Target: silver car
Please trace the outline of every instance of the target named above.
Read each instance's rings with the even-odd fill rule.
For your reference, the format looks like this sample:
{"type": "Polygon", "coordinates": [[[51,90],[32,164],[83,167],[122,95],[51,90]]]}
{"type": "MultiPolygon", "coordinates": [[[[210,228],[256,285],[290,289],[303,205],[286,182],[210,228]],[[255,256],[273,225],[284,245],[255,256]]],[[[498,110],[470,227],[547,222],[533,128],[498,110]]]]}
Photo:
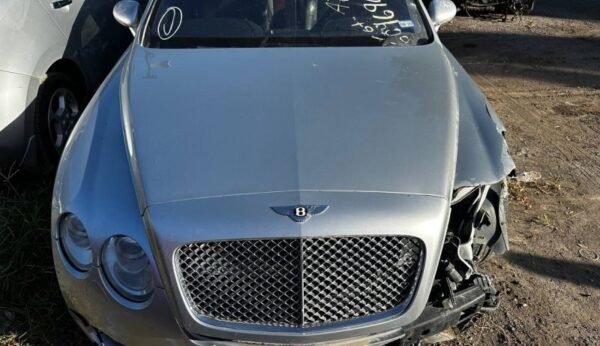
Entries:
{"type": "Polygon", "coordinates": [[[131,42],[131,38],[126,29],[118,25],[112,17],[112,9],[117,0],[0,0],[0,163],[10,164],[15,163],[28,168],[53,166],[66,142],[68,136],[90,97],[131,42]]]}
{"type": "Polygon", "coordinates": [[[504,137],[504,127],[481,92],[439,40],[436,28],[453,18],[457,10],[450,0],[434,0],[427,9],[420,0],[153,0],[141,16],[134,0],[123,0],[114,9],[116,19],[136,32],[134,43],[93,98],[69,140],[59,166],[53,198],[52,233],[56,273],[70,312],[90,338],[100,344],[155,345],[284,344],[381,343],[411,343],[498,306],[498,294],[488,276],[477,269],[477,263],[508,250],[506,177],[515,170],[504,137]]]}

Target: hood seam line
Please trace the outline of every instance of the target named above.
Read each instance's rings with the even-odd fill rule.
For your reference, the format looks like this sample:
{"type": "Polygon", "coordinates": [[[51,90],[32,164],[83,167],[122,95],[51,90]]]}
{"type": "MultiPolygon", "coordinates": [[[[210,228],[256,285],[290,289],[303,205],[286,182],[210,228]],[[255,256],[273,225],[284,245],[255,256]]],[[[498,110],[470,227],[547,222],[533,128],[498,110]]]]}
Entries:
{"type": "Polygon", "coordinates": [[[145,210],[152,207],[168,204],[192,201],[214,199],[218,198],[239,197],[262,195],[270,194],[291,193],[319,192],[324,193],[359,193],[382,194],[412,196],[431,197],[449,200],[446,196],[435,194],[420,193],[398,192],[377,191],[361,190],[316,190],[306,189],[304,190],[283,190],[275,191],[257,192],[241,193],[229,194],[215,195],[199,197],[176,199],[157,203],[147,204],[145,210]]]}

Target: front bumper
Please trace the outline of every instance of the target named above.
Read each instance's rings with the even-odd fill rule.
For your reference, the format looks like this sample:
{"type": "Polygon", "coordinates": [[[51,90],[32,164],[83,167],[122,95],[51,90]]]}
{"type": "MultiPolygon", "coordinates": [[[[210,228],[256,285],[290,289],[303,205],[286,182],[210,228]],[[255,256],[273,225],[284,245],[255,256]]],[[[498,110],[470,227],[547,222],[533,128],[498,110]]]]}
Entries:
{"type": "MultiPolygon", "coordinates": [[[[486,304],[487,295],[481,287],[477,286],[472,286],[455,293],[453,307],[446,308],[441,306],[428,305],[418,319],[405,327],[380,333],[333,342],[328,342],[315,344],[311,342],[311,345],[386,345],[392,343],[395,345],[412,345],[422,338],[436,334],[448,328],[462,323],[468,320],[483,309],[486,304]]],[[[245,345],[249,344],[198,338],[190,341],[195,344],[204,346],[213,345],[230,345],[234,344],[245,345]]]]}
{"type": "MultiPolygon", "coordinates": [[[[425,246],[423,273],[412,303],[404,313],[384,312],[382,316],[371,315],[357,321],[348,321],[330,326],[319,326],[292,330],[234,325],[224,323],[197,321],[188,311],[177,290],[172,262],[157,266],[162,275],[156,281],[161,282],[151,300],[141,306],[125,302],[112,292],[104,280],[100,268],[95,268],[83,277],[74,272],[63,258],[55,240],[55,266],[63,294],[70,309],[83,321],[82,325],[98,330],[117,342],[127,345],[176,344],[215,344],[216,340],[237,340],[253,343],[302,344],[334,343],[351,341],[363,344],[383,342],[404,337],[406,326],[419,318],[427,302],[440,256],[448,210],[446,200],[432,197],[378,194],[303,193],[307,201],[322,200],[337,207],[306,224],[297,224],[272,212],[268,205],[288,205],[293,198],[286,193],[263,196],[212,199],[174,205],[169,204],[146,212],[146,226],[155,229],[186,229],[186,232],[152,231],[150,235],[170,237],[149,241],[154,244],[161,244],[158,251],[151,251],[154,258],[171,259],[179,246],[193,241],[203,241],[217,233],[235,239],[248,239],[260,229],[272,232],[261,236],[272,238],[295,237],[317,237],[325,230],[338,233],[330,236],[371,235],[383,236],[400,234],[420,238],[425,246]],[[377,209],[377,214],[362,210],[365,204],[377,209]],[[247,220],[264,220],[263,222],[248,228],[247,220]],[[197,218],[202,220],[211,233],[198,226],[197,218]],[[404,225],[400,231],[393,225],[404,225]],[[407,210],[397,214],[396,210],[407,210]],[[385,214],[386,218],[377,217],[385,214]]],[[[98,247],[93,249],[98,253],[105,236],[99,232],[111,227],[96,227],[93,221],[86,224],[98,247]]],[[[133,239],[143,239],[143,226],[136,223],[139,233],[133,239]]]]}
{"type": "MultiPolygon", "coordinates": [[[[435,307],[431,305],[427,306],[420,318],[406,327],[381,333],[333,342],[328,342],[310,345],[386,345],[392,343],[396,345],[411,345],[424,337],[434,335],[450,327],[463,323],[481,311],[486,295],[480,287],[472,287],[459,292],[455,297],[457,304],[452,308],[435,307]]],[[[198,336],[187,336],[183,332],[180,339],[158,339],[142,337],[136,340],[136,343],[145,344],[159,344],[164,343],[172,345],[226,346],[235,345],[250,345],[250,344],[233,341],[209,339],[198,336]]],[[[74,318],[85,333],[94,343],[110,346],[122,345],[113,338],[95,327],[90,325],[80,316],[72,312],[74,318]]]]}
{"type": "Polygon", "coordinates": [[[145,306],[134,306],[126,307],[117,301],[106,288],[106,284],[99,268],[94,268],[84,275],[77,273],[73,273],[72,269],[66,267],[54,244],[54,261],[59,284],[68,308],[75,320],[92,341],[102,334],[109,336],[119,344],[130,345],[194,345],[178,326],[170,309],[164,289],[156,288],[152,298],[145,306]]]}
{"type": "MultiPolygon", "coordinates": [[[[164,289],[157,289],[149,303],[144,306],[125,307],[114,298],[106,289],[106,285],[99,268],[95,268],[83,277],[76,277],[70,268],[65,267],[60,251],[55,248],[54,256],[58,279],[69,310],[78,324],[93,342],[104,345],[242,345],[246,343],[229,340],[220,340],[190,333],[180,328],[174,318],[164,289]]],[[[454,294],[454,303],[451,308],[428,304],[418,319],[411,323],[402,327],[335,341],[322,342],[321,344],[334,345],[352,344],[357,345],[384,345],[394,341],[400,344],[410,344],[423,337],[435,334],[449,327],[463,322],[482,309],[486,300],[486,294],[482,288],[474,284],[454,294]]],[[[304,343],[317,344],[307,339],[304,343]]]]}
{"type": "Polygon", "coordinates": [[[201,199],[164,204],[150,207],[144,214],[154,256],[157,260],[162,282],[166,288],[175,315],[181,328],[192,334],[220,340],[240,340],[257,343],[292,344],[330,342],[362,337],[398,329],[416,320],[422,312],[428,299],[438,265],[447,225],[448,211],[448,201],[442,198],[416,195],[370,193],[319,192],[307,191],[298,196],[296,192],[286,192],[201,199]],[[210,319],[192,313],[183,297],[173,261],[174,255],[181,245],[198,242],[255,239],[258,233],[261,239],[392,236],[415,237],[424,243],[424,260],[421,277],[410,305],[402,312],[391,310],[378,314],[329,324],[300,328],[233,323],[210,319]],[[278,205],[282,206],[296,204],[299,202],[310,205],[319,203],[334,206],[324,214],[313,218],[309,222],[298,224],[273,212],[269,206],[278,205]]]}

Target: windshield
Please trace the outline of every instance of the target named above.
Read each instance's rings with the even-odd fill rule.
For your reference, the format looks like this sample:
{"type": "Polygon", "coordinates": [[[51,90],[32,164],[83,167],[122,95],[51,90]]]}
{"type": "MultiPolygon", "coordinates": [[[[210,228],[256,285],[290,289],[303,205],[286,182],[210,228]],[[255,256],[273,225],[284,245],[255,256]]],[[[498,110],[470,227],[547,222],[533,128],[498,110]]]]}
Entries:
{"type": "Polygon", "coordinates": [[[430,36],[415,0],[157,0],[154,4],[145,35],[146,45],[153,48],[237,47],[317,46],[366,46],[370,45],[387,46],[409,46],[423,44],[429,42],[430,36]]]}

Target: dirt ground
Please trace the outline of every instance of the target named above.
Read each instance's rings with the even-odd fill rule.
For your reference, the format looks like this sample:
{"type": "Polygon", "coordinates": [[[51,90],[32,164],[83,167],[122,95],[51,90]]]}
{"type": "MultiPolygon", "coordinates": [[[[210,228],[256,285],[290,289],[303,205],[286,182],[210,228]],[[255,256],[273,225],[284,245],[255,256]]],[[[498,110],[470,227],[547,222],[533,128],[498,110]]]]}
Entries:
{"type": "MultiPolygon", "coordinates": [[[[600,345],[600,158],[600,0],[539,0],[532,16],[503,22],[491,19],[475,19],[461,16],[441,29],[442,40],[478,83],[505,122],[509,144],[519,171],[542,177],[534,182],[512,182],[510,214],[511,253],[482,265],[483,270],[491,273],[502,293],[502,304],[496,311],[482,316],[462,330],[450,345],[600,345]]],[[[0,273],[0,345],[81,344],[85,342],[66,312],[54,277],[47,233],[52,180],[30,181],[28,177],[4,178],[0,186],[0,227],[4,233],[0,239],[0,263],[9,263],[0,273]],[[33,247],[35,256],[29,255],[33,247]]]]}
{"type": "Polygon", "coordinates": [[[492,274],[502,293],[502,304],[498,310],[483,317],[460,332],[455,344],[600,345],[600,206],[600,0],[539,0],[532,15],[503,22],[495,20],[460,17],[441,29],[441,39],[480,86],[502,118],[508,130],[507,138],[519,172],[541,173],[541,179],[531,183],[511,182],[510,229],[512,252],[481,267],[492,274]]]}

